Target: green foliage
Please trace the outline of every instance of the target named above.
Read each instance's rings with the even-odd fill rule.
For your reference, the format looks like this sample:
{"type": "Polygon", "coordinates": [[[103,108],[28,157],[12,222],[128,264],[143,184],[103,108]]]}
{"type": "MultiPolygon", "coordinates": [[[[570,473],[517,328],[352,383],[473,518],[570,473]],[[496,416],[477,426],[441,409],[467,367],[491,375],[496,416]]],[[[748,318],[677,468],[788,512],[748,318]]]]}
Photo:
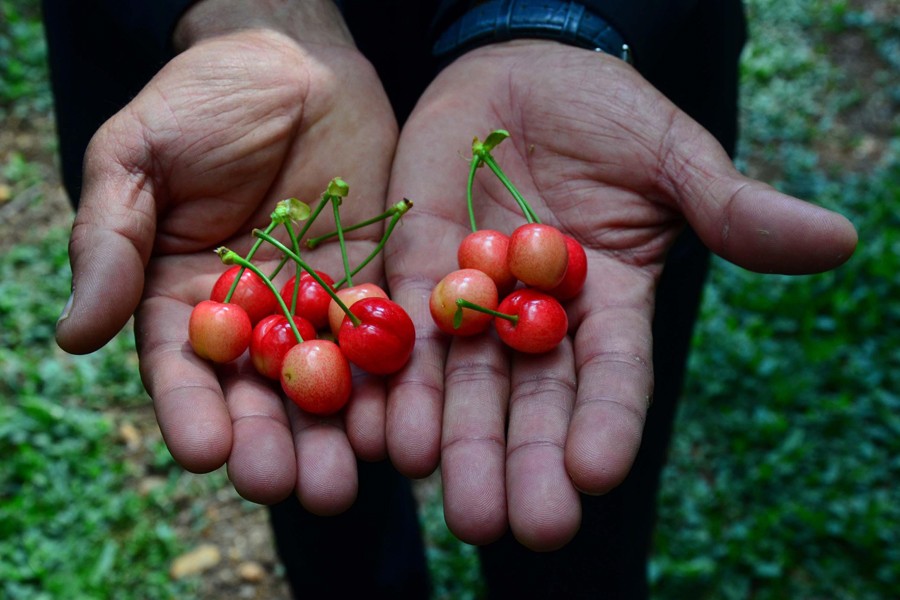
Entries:
{"type": "MultiPolygon", "coordinates": [[[[112,407],[145,403],[147,399],[136,376],[132,336],[126,331],[104,350],[87,357],[70,357],[54,347],[54,322],[66,299],[69,282],[65,229],[55,229],[44,239],[13,248],[0,261],[0,457],[0,567],[0,597],[12,599],[67,598],[166,598],[182,596],[191,590],[191,584],[171,582],[167,567],[181,546],[169,524],[174,512],[163,500],[165,491],[143,495],[132,489],[135,479],[130,472],[109,411],[112,407]]],[[[173,469],[170,457],[159,469],[173,469]]]]}
{"type": "Polygon", "coordinates": [[[480,565],[477,548],[460,541],[451,533],[446,524],[441,499],[441,488],[431,489],[420,511],[420,519],[427,548],[426,552],[432,584],[432,597],[436,600],[471,600],[484,597],[484,586],[481,578],[480,565]]]}
{"type": "Polygon", "coordinates": [[[660,498],[660,518],[650,573],[656,598],[835,598],[876,599],[894,597],[900,586],[900,506],[896,501],[896,483],[900,478],[900,335],[900,211],[900,143],[887,141],[900,122],[895,114],[870,132],[881,146],[877,161],[851,161],[858,141],[844,131],[840,123],[863,117],[872,97],[896,93],[889,89],[872,89],[870,96],[847,90],[847,71],[837,69],[822,48],[837,36],[853,36],[872,45],[865,56],[875,73],[892,71],[896,83],[895,43],[882,38],[889,31],[895,40],[900,23],[876,19],[873,14],[830,1],[749,2],[755,35],[744,64],[745,124],[741,163],[774,170],[778,188],[841,211],[855,223],[861,237],[858,251],[848,264],[828,274],[797,278],[756,275],[715,260],[697,331],[686,390],[660,498]]]}
{"type": "Polygon", "coordinates": [[[39,19],[39,2],[33,1],[0,0],[0,119],[11,114],[20,118],[32,112],[48,112],[52,102],[46,64],[47,52],[42,25],[39,19]]]}

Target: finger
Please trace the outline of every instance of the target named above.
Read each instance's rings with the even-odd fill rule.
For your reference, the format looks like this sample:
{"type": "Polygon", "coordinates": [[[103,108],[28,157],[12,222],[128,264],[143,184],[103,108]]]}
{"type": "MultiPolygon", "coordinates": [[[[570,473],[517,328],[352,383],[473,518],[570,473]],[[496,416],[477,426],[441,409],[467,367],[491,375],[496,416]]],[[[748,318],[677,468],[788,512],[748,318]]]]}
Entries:
{"type": "Polygon", "coordinates": [[[507,528],[505,425],[509,390],[509,366],[507,353],[496,338],[485,336],[471,338],[454,338],[448,356],[445,376],[446,384],[441,451],[441,469],[443,486],[445,519],[450,530],[460,539],[471,544],[484,544],[497,540],[507,528]]]}
{"type": "Polygon", "coordinates": [[[340,424],[340,415],[326,418],[316,417],[302,411],[290,402],[288,412],[292,430],[297,461],[297,495],[302,505],[311,513],[324,516],[340,514],[349,508],[355,500],[358,490],[358,477],[355,457],[349,441],[340,424]]]}
{"type": "Polygon", "coordinates": [[[69,250],[72,273],[72,295],[57,324],[57,343],[66,351],[77,354],[89,353],[104,345],[125,325],[133,313],[141,297],[144,281],[143,272],[150,254],[155,233],[155,212],[152,181],[142,173],[140,166],[143,159],[139,143],[130,149],[124,147],[106,128],[94,138],[88,148],[85,161],[85,186],[70,238],[69,250]],[[122,165],[132,165],[129,170],[122,165]]]}
{"type": "Polygon", "coordinates": [[[391,379],[388,392],[385,430],[387,450],[392,462],[399,472],[408,477],[423,478],[432,473],[437,467],[440,455],[441,426],[444,395],[444,364],[447,340],[437,331],[428,310],[428,300],[433,282],[426,280],[416,281],[409,280],[392,288],[392,298],[407,310],[414,324],[416,335],[414,350],[407,365],[391,379]]]}
{"type": "Polygon", "coordinates": [[[581,512],[580,497],[567,472],[565,464],[565,449],[570,419],[575,401],[576,387],[573,350],[571,344],[565,342],[551,352],[536,356],[517,354],[513,361],[512,393],[510,398],[506,472],[510,527],[517,540],[532,550],[545,551],[557,549],[570,541],[580,526],[581,512]]]}
{"type": "Polygon", "coordinates": [[[189,471],[200,473],[212,471],[222,466],[230,455],[232,446],[232,422],[217,376],[211,364],[197,356],[190,347],[187,335],[191,306],[166,297],[158,297],[145,300],[136,314],[135,331],[142,380],[154,403],[157,419],[164,439],[174,459],[189,471]]]}
{"type": "Polygon", "coordinates": [[[387,455],[385,436],[386,407],[385,384],[382,378],[369,375],[354,369],[353,388],[353,395],[344,411],[344,418],[347,438],[357,457],[362,460],[371,462],[383,460],[387,455]]]}
{"type": "Polygon", "coordinates": [[[411,198],[414,206],[394,232],[385,252],[385,271],[392,298],[407,310],[416,328],[415,348],[409,364],[392,379],[388,394],[388,408],[386,430],[389,455],[398,470],[408,477],[425,477],[437,467],[440,454],[441,430],[444,396],[444,364],[448,341],[435,327],[429,309],[429,298],[434,287],[442,277],[457,267],[456,256],[458,244],[468,232],[465,217],[464,191],[459,182],[464,182],[468,164],[455,152],[471,143],[468,125],[460,122],[457,112],[432,108],[424,96],[403,131],[391,173],[390,196],[411,198]],[[460,190],[457,201],[449,201],[448,190],[460,190]],[[441,139],[441,144],[429,143],[429,139],[441,139]]]}
{"type": "Polygon", "coordinates": [[[575,486],[581,491],[592,494],[606,493],[621,483],[630,470],[640,445],[643,427],[653,388],[652,352],[653,280],[649,275],[635,275],[629,267],[593,261],[589,267],[595,274],[588,282],[577,302],[576,310],[585,310],[584,314],[578,317],[574,348],[578,388],[566,445],[565,460],[567,469],[575,486]]]}
{"type": "Polygon", "coordinates": [[[247,360],[227,365],[219,369],[228,408],[232,420],[233,442],[227,465],[229,478],[237,492],[247,500],[263,504],[273,504],[286,498],[293,492],[296,482],[296,461],[291,431],[283,401],[278,391],[270,381],[262,379],[256,372],[251,363],[247,360]]]}
{"type": "Polygon", "coordinates": [[[769,273],[797,274],[821,272],[839,266],[851,256],[857,243],[857,233],[848,219],[836,213],[781,193],[766,184],[745,177],[736,171],[722,148],[697,124],[684,115],[674,120],[668,137],[669,145],[663,152],[663,185],[677,201],[688,220],[709,248],[724,258],[750,270],[769,273]]]}

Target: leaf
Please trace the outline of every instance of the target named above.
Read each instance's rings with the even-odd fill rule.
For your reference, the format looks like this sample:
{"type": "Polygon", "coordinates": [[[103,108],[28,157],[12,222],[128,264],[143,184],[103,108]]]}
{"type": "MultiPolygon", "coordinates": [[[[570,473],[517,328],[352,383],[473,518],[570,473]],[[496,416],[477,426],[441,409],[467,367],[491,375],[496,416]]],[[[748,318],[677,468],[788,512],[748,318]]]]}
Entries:
{"type": "Polygon", "coordinates": [[[510,136],[510,134],[505,130],[499,129],[492,132],[481,145],[484,151],[489,152],[510,136]]]}
{"type": "Polygon", "coordinates": [[[463,317],[463,307],[458,307],[454,314],[453,325],[454,329],[458,329],[461,326],[463,317]]]}

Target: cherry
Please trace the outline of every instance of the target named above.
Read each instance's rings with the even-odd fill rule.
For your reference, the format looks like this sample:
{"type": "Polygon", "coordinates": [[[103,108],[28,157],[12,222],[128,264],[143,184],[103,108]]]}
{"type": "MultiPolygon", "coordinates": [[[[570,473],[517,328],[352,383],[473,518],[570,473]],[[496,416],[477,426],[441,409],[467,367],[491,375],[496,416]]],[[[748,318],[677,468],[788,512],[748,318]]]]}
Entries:
{"type": "Polygon", "coordinates": [[[217,363],[226,363],[236,359],[246,350],[250,342],[252,331],[251,321],[245,309],[236,304],[204,300],[197,304],[193,309],[189,320],[188,331],[190,343],[196,354],[217,363]]]}
{"type": "Polygon", "coordinates": [[[460,309],[456,301],[461,298],[489,309],[496,309],[498,302],[498,292],[494,281],[485,273],[476,269],[459,269],[448,274],[433,288],[429,303],[430,312],[435,323],[441,331],[450,335],[469,336],[483,332],[489,327],[492,315],[465,308],[460,309]]]}
{"type": "Polygon", "coordinates": [[[510,239],[506,234],[495,230],[481,229],[466,236],[459,245],[457,255],[460,269],[473,268],[484,272],[494,280],[499,293],[503,294],[509,292],[515,287],[516,278],[510,271],[507,258],[510,239]]]}
{"type": "Polygon", "coordinates": [[[587,270],[587,259],[585,251],[581,244],[573,238],[564,234],[568,255],[568,264],[567,269],[562,281],[556,286],[546,292],[560,300],[568,300],[578,295],[581,291],[586,280],[587,270]]]}
{"type": "Polygon", "coordinates": [[[498,305],[497,312],[503,314],[495,317],[494,321],[497,332],[502,341],[514,349],[528,353],[543,353],[555,348],[566,335],[568,328],[567,314],[558,300],[551,296],[531,288],[522,288],[511,293],[498,305]]]}
{"type": "MultiPolygon", "coordinates": [[[[380,287],[372,283],[364,283],[349,287],[337,290],[336,294],[348,308],[358,301],[368,297],[375,297],[388,298],[388,294],[380,287]]],[[[338,336],[341,324],[346,314],[340,306],[331,298],[328,310],[328,319],[331,331],[336,339],[338,336]]]]}
{"type": "Polygon", "coordinates": [[[300,408],[315,415],[328,415],[338,412],[349,400],[352,389],[351,371],[349,362],[336,344],[328,340],[317,339],[305,341],[292,347],[284,356],[280,378],[282,387],[287,396],[300,408]]]}
{"type": "Polygon", "coordinates": [[[350,307],[350,311],[359,319],[360,323],[356,325],[347,315],[343,320],[339,331],[338,342],[341,349],[350,361],[369,373],[382,375],[393,373],[401,369],[409,361],[415,341],[415,330],[413,322],[405,310],[398,304],[386,298],[368,297],[357,301],[350,307]]]}
{"type": "MultiPolygon", "coordinates": [[[[322,329],[328,324],[328,308],[332,299],[324,287],[305,270],[300,277],[294,313],[309,321],[317,330],[322,329]]],[[[280,294],[286,305],[290,308],[294,292],[296,277],[291,277],[281,289],[280,294]]],[[[326,273],[316,270],[320,278],[333,289],[334,280],[326,273]]]]}
{"type": "MultiPolygon", "coordinates": [[[[245,269],[229,302],[244,307],[253,325],[265,316],[273,314],[279,310],[277,299],[262,279],[250,270],[245,269]]],[[[241,267],[240,265],[234,265],[221,274],[213,287],[209,299],[218,302],[224,302],[241,267]]]]}
{"type": "MultiPolygon", "coordinates": [[[[259,373],[268,378],[275,380],[280,378],[282,362],[285,354],[298,343],[290,324],[284,315],[274,314],[263,318],[253,329],[249,347],[251,362],[259,373]]],[[[308,320],[298,316],[293,317],[302,341],[316,339],[316,330],[308,320]]]]}
{"type": "Polygon", "coordinates": [[[555,227],[538,223],[527,223],[514,230],[510,237],[508,253],[508,262],[511,273],[526,285],[546,290],[554,288],[563,280],[568,263],[568,257],[565,236],[555,227]]]}

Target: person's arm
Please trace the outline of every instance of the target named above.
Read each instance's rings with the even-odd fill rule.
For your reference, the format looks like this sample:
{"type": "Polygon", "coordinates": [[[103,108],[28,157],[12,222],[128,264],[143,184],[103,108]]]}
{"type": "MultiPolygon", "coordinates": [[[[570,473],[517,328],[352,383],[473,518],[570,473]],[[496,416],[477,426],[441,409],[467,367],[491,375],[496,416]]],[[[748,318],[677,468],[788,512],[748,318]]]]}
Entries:
{"type": "MultiPolygon", "coordinates": [[[[255,376],[246,360],[218,369],[187,351],[187,322],[192,306],[209,296],[212,284],[224,268],[212,250],[222,244],[244,252],[252,245],[251,229],[265,226],[276,202],[293,196],[314,203],[335,175],[349,181],[354,201],[345,203],[344,217],[351,223],[381,212],[398,129],[389,104],[372,66],[356,49],[340,14],[329,0],[299,2],[203,0],[190,6],[173,31],[173,57],[93,134],[84,155],[83,184],[70,242],[74,292],[57,325],[57,342],[72,353],[91,352],[106,343],[134,314],[141,375],[154,402],[162,433],[173,456],[188,469],[202,473],[227,463],[232,482],[243,496],[261,502],[275,502],[295,491],[310,511],[336,513],[349,506],[356,494],[356,457],[384,457],[382,390],[363,381],[343,417],[315,420],[286,401],[278,389],[255,376]]],[[[354,236],[348,247],[352,256],[365,257],[381,234],[372,230],[354,236]]],[[[320,269],[336,270],[341,263],[333,247],[322,248],[305,257],[320,269]]],[[[376,260],[361,277],[381,278],[381,263],[376,260]]],[[[110,76],[128,71],[125,59],[110,76]]],[[[98,95],[86,101],[104,104],[110,101],[98,95]]]]}
{"type": "MultiPolygon", "coordinates": [[[[766,272],[799,273],[831,269],[849,258],[857,241],[855,231],[845,218],[795,199],[740,174],[715,138],[610,49],[597,53],[587,44],[525,34],[522,39],[492,38],[451,61],[427,90],[402,131],[391,179],[392,192],[417,198],[417,210],[391,243],[385,266],[393,295],[416,316],[421,339],[410,366],[395,379],[389,396],[388,448],[400,471],[418,477],[441,465],[447,525],[464,541],[481,545],[496,540],[508,528],[529,549],[550,550],[564,546],[580,528],[580,494],[607,494],[627,477],[638,451],[654,387],[652,326],[657,288],[669,251],[686,225],[692,227],[711,250],[745,268],[766,272]],[[535,357],[511,352],[490,335],[467,339],[442,336],[431,321],[426,305],[431,286],[456,266],[457,243],[470,231],[464,193],[472,136],[484,137],[493,129],[507,129],[512,137],[496,150],[496,158],[542,219],[582,243],[588,254],[588,280],[582,293],[568,304],[569,334],[556,350],[535,357]]],[[[474,191],[478,226],[508,232],[525,221],[512,199],[486,168],[478,172],[474,191]]],[[[641,68],[653,69],[640,47],[634,53],[641,68]]]]}

